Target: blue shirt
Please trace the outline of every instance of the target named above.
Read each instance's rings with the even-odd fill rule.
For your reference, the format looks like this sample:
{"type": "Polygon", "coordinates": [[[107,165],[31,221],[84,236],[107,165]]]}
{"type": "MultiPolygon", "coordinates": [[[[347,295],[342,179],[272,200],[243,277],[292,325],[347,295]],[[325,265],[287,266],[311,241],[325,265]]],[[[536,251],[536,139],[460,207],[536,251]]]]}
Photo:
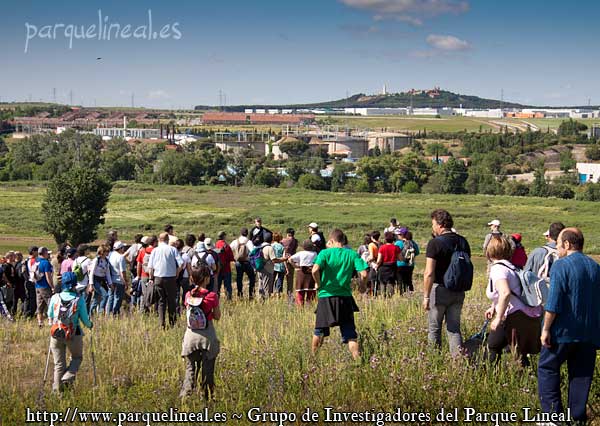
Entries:
{"type": "Polygon", "coordinates": [[[53,269],[50,262],[42,257],[37,257],[37,261],[39,264],[38,269],[39,273],[43,275],[42,279],[36,282],[35,288],[48,288],[50,287],[45,274],[47,272],[52,273],[53,269]]]}
{"type": "Polygon", "coordinates": [[[550,286],[548,300],[545,307],[547,311],[555,313],[556,317],[551,327],[551,339],[553,343],[570,343],[574,342],[591,343],[600,348],[600,266],[593,259],[578,252],[555,261],[550,272],[550,286]]]}
{"type": "MultiPolygon", "coordinates": [[[[418,246],[416,242],[411,240],[413,247],[415,251],[414,253],[415,257],[420,254],[420,251],[418,246]]],[[[395,242],[395,245],[399,247],[401,251],[403,250],[404,246],[404,242],[403,240],[399,240],[395,242]]],[[[397,261],[397,266],[399,267],[406,266],[410,266],[404,261],[397,261]]],[[[414,261],[412,266],[414,266],[414,261]]]]}

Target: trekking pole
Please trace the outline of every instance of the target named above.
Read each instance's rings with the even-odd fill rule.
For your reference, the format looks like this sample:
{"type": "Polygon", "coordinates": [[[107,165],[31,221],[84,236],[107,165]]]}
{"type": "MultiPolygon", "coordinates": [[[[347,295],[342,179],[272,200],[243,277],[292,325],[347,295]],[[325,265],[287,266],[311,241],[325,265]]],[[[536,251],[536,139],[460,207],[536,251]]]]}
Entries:
{"type": "Polygon", "coordinates": [[[93,334],[94,334],[93,329],[90,332],[90,347],[92,359],[93,375],[93,386],[96,387],[97,385],[97,381],[96,366],[95,359],[94,346],[93,341],[94,343],[93,334]]]}
{"type": "Polygon", "coordinates": [[[40,391],[38,395],[38,406],[40,405],[44,395],[45,383],[46,383],[49,366],[50,357],[51,351],[51,345],[52,337],[50,337],[45,367],[42,384],[40,391]]]}

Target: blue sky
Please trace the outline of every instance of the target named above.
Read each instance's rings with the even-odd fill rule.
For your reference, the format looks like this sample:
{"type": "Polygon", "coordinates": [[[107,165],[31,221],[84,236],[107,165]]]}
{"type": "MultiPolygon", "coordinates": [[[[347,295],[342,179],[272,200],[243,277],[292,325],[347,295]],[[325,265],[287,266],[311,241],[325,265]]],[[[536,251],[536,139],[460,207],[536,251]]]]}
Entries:
{"type": "Polygon", "coordinates": [[[219,89],[226,95],[226,104],[314,102],[342,98],[347,94],[379,92],[385,82],[391,92],[438,86],[451,91],[499,99],[503,90],[505,100],[537,105],[571,105],[600,104],[600,55],[596,55],[599,36],[600,1],[566,1],[410,0],[283,0],[161,1],[4,1],[0,18],[0,38],[2,49],[0,100],[52,100],[54,87],[58,102],[68,102],[72,90],[74,103],[86,105],[130,105],[133,92],[136,106],[171,108],[205,104],[219,105],[219,89]],[[85,29],[98,24],[99,11],[109,24],[131,25],[130,39],[74,39],[71,49],[64,33],[69,24],[85,29]],[[148,10],[152,13],[153,32],[168,24],[164,39],[133,39],[131,31],[148,24],[148,10]],[[55,37],[46,27],[57,28],[55,37]]]}

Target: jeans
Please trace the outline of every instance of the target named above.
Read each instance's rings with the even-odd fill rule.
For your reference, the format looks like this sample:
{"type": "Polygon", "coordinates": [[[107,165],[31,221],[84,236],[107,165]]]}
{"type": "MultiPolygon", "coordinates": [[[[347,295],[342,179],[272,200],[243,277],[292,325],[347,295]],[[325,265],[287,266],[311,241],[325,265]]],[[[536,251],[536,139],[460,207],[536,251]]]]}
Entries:
{"type": "Polygon", "coordinates": [[[403,293],[407,291],[414,291],[413,281],[413,277],[414,265],[412,266],[400,266],[397,271],[398,275],[398,283],[400,286],[400,292],[403,293]]]}
{"type": "Polygon", "coordinates": [[[232,273],[230,272],[222,272],[218,274],[217,283],[218,281],[217,289],[216,293],[220,296],[221,286],[224,282],[225,291],[226,289],[227,299],[230,300],[232,299],[232,273]]]}
{"type": "Polygon", "coordinates": [[[243,275],[245,272],[248,277],[249,281],[249,298],[252,299],[254,295],[255,282],[256,278],[255,273],[250,263],[246,261],[247,262],[236,262],[236,279],[238,298],[243,298],[243,275]]]}
{"type": "Polygon", "coordinates": [[[176,277],[155,277],[154,280],[155,290],[158,295],[158,312],[160,325],[165,329],[165,313],[168,312],[169,323],[170,327],[175,325],[177,316],[176,309],[177,286],[176,281],[176,277]]]}
{"type": "Polygon", "coordinates": [[[177,306],[178,310],[180,310],[180,307],[185,305],[185,297],[187,293],[190,289],[190,282],[189,277],[182,277],[177,284],[177,296],[176,294],[177,306]]]}
{"type": "Polygon", "coordinates": [[[275,271],[274,274],[274,292],[277,293],[282,293],[283,291],[283,286],[285,275],[285,270],[283,271],[275,271]]]}
{"type": "Polygon", "coordinates": [[[562,344],[553,344],[551,348],[543,347],[540,353],[538,365],[538,392],[542,411],[546,413],[563,413],[560,384],[561,380],[560,374],[561,366],[565,361],[567,362],[569,383],[568,392],[568,406],[571,410],[573,421],[587,421],[586,406],[594,373],[597,347],[589,343],[564,343],[562,344]]]}
{"type": "Polygon", "coordinates": [[[93,279],[93,286],[94,290],[93,295],[87,296],[91,298],[90,313],[91,315],[95,308],[98,308],[98,312],[105,312],[106,306],[108,299],[108,293],[105,287],[106,283],[105,279],[100,277],[94,276],[93,279]]]}
{"type": "Polygon", "coordinates": [[[125,284],[115,283],[109,287],[108,295],[107,300],[106,311],[107,315],[110,314],[117,315],[120,313],[120,309],[124,295],[125,291],[125,284]]]}
{"type": "Polygon", "coordinates": [[[29,318],[35,316],[37,308],[36,297],[35,283],[27,281],[25,285],[26,289],[26,316],[29,318]]]}
{"type": "Polygon", "coordinates": [[[441,347],[441,332],[442,324],[445,318],[450,351],[454,355],[458,355],[462,342],[462,337],[460,327],[460,321],[462,308],[465,296],[465,292],[456,292],[449,290],[442,286],[434,283],[430,297],[430,309],[428,312],[428,326],[429,330],[428,337],[428,341],[438,347],[441,347]]]}
{"type": "Polygon", "coordinates": [[[274,273],[270,273],[263,270],[257,273],[259,281],[259,293],[260,297],[264,299],[269,297],[273,293],[274,281],[274,273]]]}

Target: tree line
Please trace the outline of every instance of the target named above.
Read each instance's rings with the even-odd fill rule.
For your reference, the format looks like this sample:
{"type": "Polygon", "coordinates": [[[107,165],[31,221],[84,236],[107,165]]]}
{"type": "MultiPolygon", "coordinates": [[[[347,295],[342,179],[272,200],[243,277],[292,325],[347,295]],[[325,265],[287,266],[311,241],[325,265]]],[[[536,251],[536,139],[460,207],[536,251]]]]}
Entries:
{"type": "Polygon", "coordinates": [[[99,171],[108,181],[131,180],[146,183],[186,185],[257,185],[269,187],[297,187],[314,190],[354,192],[385,192],[506,195],[555,197],[600,200],[600,192],[594,184],[578,185],[578,176],[572,172],[575,164],[569,149],[561,153],[561,167],[567,173],[551,181],[544,177],[544,162],[528,160],[524,154],[553,145],[558,140],[579,135],[555,135],[544,132],[500,133],[478,133],[428,134],[427,139],[435,137],[439,142],[425,144],[424,137],[418,138],[408,152],[401,153],[375,149],[356,162],[349,162],[340,157],[331,157],[324,151],[315,151],[303,140],[293,140],[281,144],[281,150],[290,157],[284,160],[256,153],[249,148],[236,152],[222,153],[209,138],[187,144],[176,150],[165,142],[131,144],[121,139],[106,141],[93,135],[67,131],[60,135],[35,135],[8,145],[0,139],[0,181],[23,180],[49,180],[76,167],[99,171]],[[451,156],[443,161],[432,161],[427,155],[437,158],[450,153],[443,141],[451,138],[460,143],[462,159],[451,156]],[[512,180],[509,175],[525,171],[534,172],[533,183],[512,180]]]}

